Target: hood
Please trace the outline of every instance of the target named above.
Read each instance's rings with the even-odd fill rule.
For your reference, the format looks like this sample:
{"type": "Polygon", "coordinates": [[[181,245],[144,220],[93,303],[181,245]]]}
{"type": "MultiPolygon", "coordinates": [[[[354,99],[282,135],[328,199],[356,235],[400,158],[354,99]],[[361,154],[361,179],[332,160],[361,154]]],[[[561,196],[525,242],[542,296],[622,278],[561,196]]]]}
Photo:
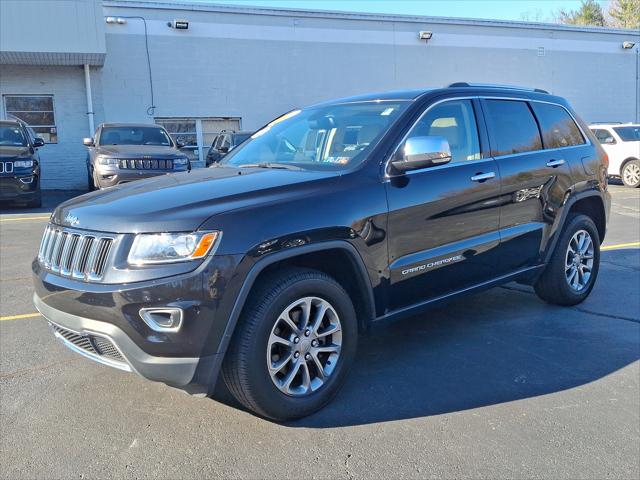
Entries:
{"type": "Polygon", "coordinates": [[[178,157],[182,157],[186,156],[174,148],[170,146],[144,145],[106,145],[96,147],[96,154],[119,158],[140,158],[144,156],[150,156],[156,159],[170,159],[178,157]]]}
{"type": "Polygon", "coordinates": [[[308,194],[310,190],[318,189],[316,182],[339,175],[335,172],[294,171],[277,169],[217,167],[192,170],[188,172],[170,174],[137,181],[86,194],[67,201],[56,208],[52,217],[53,223],[83,229],[117,233],[166,232],[194,231],[208,218],[219,213],[259,204],[295,199],[308,194]]]}
{"type": "Polygon", "coordinates": [[[30,147],[20,146],[8,146],[0,146],[0,159],[5,159],[26,157],[30,158],[32,154],[30,147]]]}

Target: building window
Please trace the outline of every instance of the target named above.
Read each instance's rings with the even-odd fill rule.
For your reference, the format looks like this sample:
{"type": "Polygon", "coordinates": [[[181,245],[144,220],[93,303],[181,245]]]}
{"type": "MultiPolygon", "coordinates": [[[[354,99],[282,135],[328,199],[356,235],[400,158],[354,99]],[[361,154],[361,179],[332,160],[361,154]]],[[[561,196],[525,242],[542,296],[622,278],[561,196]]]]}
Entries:
{"type": "Polygon", "coordinates": [[[16,118],[21,120],[28,124],[38,137],[41,137],[47,143],[58,143],[57,130],[55,119],[53,101],[53,96],[49,95],[5,95],[4,100],[5,112],[8,119],[16,118]]]}
{"type": "Polygon", "coordinates": [[[182,150],[190,156],[192,161],[204,162],[204,157],[214,139],[222,130],[236,131],[240,130],[241,118],[176,118],[164,117],[162,118],[155,118],[156,123],[163,126],[175,141],[182,143],[184,146],[182,150]]]}

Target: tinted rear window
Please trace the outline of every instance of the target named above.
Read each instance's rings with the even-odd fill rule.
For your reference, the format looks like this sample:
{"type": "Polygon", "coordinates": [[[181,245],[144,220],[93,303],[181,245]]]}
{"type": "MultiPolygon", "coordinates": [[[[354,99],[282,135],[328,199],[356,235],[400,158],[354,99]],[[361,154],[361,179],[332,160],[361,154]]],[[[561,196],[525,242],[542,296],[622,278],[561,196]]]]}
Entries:
{"type": "Polygon", "coordinates": [[[527,103],[521,101],[501,100],[486,100],[488,118],[492,128],[494,140],[496,144],[492,146],[494,156],[514,154],[542,149],[542,143],[536,121],[527,103]]]}
{"type": "Polygon", "coordinates": [[[615,132],[620,136],[621,140],[625,142],[630,141],[640,141],[640,126],[629,126],[627,127],[614,127],[615,132]]]}
{"type": "Polygon", "coordinates": [[[573,119],[564,108],[556,105],[534,102],[531,104],[538,120],[542,131],[543,141],[545,148],[557,148],[580,145],[585,143],[584,137],[573,119]]]}

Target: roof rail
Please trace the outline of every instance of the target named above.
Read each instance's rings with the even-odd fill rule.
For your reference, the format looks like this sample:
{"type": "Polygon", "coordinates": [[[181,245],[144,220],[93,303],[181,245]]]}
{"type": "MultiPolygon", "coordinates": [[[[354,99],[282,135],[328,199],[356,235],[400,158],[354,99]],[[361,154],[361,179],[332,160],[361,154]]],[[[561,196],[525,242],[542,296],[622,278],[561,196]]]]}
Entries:
{"type": "Polygon", "coordinates": [[[588,124],[593,125],[603,125],[601,124],[619,125],[623,124],[623,122],[617,121],[598,121],[594,122],[591,122],[588,124]]]}
{"type": "Polygon", "coordinates": [[[465,82],[456,82],[448,85],[447,88],[468,87],[477,87],[484,88],[482,87],[491,88],[499,88],[515,90],[526,91],[530,91],[540,93],[549,94],[549,92],[545,90],[536,88],[530,88],[510,85],[496,84],[471,83],[465,82]]]}

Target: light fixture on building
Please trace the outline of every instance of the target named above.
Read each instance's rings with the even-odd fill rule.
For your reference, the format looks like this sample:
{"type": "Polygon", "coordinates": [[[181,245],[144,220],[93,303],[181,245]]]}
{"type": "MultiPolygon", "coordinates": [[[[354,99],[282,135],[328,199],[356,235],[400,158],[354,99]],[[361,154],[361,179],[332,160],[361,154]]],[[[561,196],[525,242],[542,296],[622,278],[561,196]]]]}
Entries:
{"type": "Polygon", "coordinates": [[[431,31],[420,31],[419,34],[419,39],[422,40],[428,41],[432,38],[433,34],[431,31]]]}
{"type": "Polygon", "coordinates": [[[167,23],[167,25],[171,28],[173,28],[179,30],[187,30],[189,27],[189,21],[185,20],[176,19],[172,21],[167,23]]]}
{"type": "Polygon", "coordinates": [[[122,25],[127,23],[126,18],[109,16],[105,18],[105,22],[108,24],[118,24],[122,25]]]}
{"type": "Polygon", "coordinates": [[[622,43],[622,48],[625,49],[632,49],[635,45],[635,43],[634,42],[626,41],[622,43]]]}

